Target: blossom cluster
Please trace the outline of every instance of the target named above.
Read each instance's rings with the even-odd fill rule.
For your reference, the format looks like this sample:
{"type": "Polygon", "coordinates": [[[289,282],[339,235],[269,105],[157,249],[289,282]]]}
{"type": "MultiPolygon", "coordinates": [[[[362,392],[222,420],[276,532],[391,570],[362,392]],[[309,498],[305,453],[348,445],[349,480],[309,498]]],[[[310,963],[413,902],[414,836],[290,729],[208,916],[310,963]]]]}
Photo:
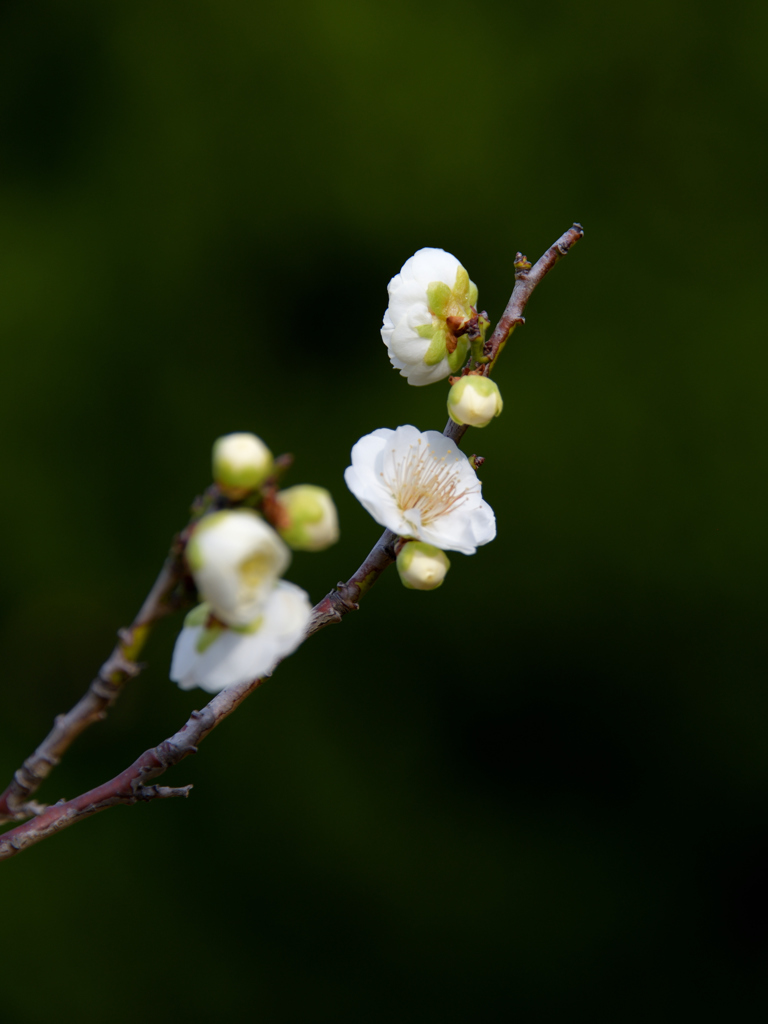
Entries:
{"type": "MultiPolygon", "coordinates": [[[[409,424],[394,430],[382,428],[360,439],[352,449],[352,465],[345,471],[346,484],[375,520],[403,538],[396,563],[403,583],[411,589],[433,590],[442,584],[450,564],[445,550],[473,554],[478,546],[489,543],[496,535],[495,516],[481,496],[481,486],[473,466],[453,441],[434,431],[421,432],[409,424]]],[[[447,404],[450,419],[461,425],[484,427],[501,412],[503,403],[497,386],[485,373],[483,347],[486,315],[477,311],[478,289],[459,260],[442,249],[423,248],[410,257],[388,285],[389,303],[384,315],[381,335],[392,364],[412,385],[421,386],[437,382],[453,374],[447,404]]]]}
{"type": "MultiPolygon", "coordinates": [[[[483,357],[481,351],[487,319],[476,307],[479,292],[465,269],[455,257],[441,249],[424,247],[410,257],[388,285],[389,304],[384,314],[381,335],[392,364],[412,385],[421,386],[437,382],[461,371],[473,340],[477,347],[473,354],[481,366],[483,357]]],[[[503,408],[498,386],[479,370],[468,370],[454,381],[448,400],[448,411],[454,422],[479,427],[487,425],[503,408]]]]}
{"type": "MultiPolygon", "coordinates": [[[[195,525],[186,548],[186,560],[201,602],[188,614],[174,651],[170,677],[184,689],[198,686],[211,692],[266,675],[301,643],[312,615],[307,592],[282,578],[291,561],[291,549],[317,552],[338,539],[338,519],[331,495],[322,488],[304,485],[279,490],[276,463],[264,442],[254,434],[238,433],[219,438],[213,449],[213,476],[224,506],[213,509],[195,525]]],[[[446,550],[470,555],[497,535],[494,512],[483,499],[475,467],[452,440],[440,433],[405,425],[392,429],[382,427],[359,439],[351,450],[351,463],[344,475],[347,486],[376,521],[398,535],[397,566],[403,584],[410,589],[433,590],[442,584],[450,565],[446,550]]],[[[380,331],[392,364],[412,385],[423,386],[451,377],[447,408],[454,423],[482,428],[503,410],[498,387],[489,378],[483,346],[487,317],[476,309],[478,290],[457,258],[440,249],[426,248],[414,253],[388,285],[389,302],[380,331]]]]}
{"type": "Polygon", "coordinates": [[[234,434],[218,439],[213,449],[213,473],[219,492],[231,501],[253,500],[260,508],[240,507],[221,509],[204,516],[195,526],[186,547],[186,561],[202,602],[188,614],[173,653],[170,676],[183,690],[198,686],[210,692],[266,675],[301,643],[311,616],[311,604],[305,590],[281,578],[291,562],[291,547],[303,550],[321,550],[338,540],[338,520],[334,503],[325,489],[305,484],[279,491],[273,483],[274,461],[265,444],[253,434],[234,434]]]}

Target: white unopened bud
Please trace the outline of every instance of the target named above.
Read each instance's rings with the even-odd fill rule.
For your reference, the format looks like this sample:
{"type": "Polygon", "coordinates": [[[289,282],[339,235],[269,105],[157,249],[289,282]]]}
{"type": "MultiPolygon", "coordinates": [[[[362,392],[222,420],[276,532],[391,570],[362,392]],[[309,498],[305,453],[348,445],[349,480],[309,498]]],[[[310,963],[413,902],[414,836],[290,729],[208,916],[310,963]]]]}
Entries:
{"type": "Polygon", "coordinates": [[[213,615],[229,626],[245,626],[251,624],[261,615],[263,608],[277,581],[290,563],[290,551],[271,527],[255,512],[245,509],[219,511],[203,518],[195,529],[186,549],[186,558],[202,600],[207,602],[213,615]]]}
{"type": "Polygon", "coordinates": [[[465,375],[454,383],[449,392],[447,405],[450,418],[458,424],[479,427],[484,427],[503,410],[503,402],[498,387],[490,378],[477,375],[465,375]]]}
{"type": "Polygon", "coordinates": [[[398,555],[396,565],[402,582],[408,589],[427,590],[435,589],[441,585],[450,566],[450,562],[444,551],[430,544],[417,541],[409,541],[403,547],[398,555]]]}
{"type": "Polygon", "coordinates": [[[233,433],[218,438],[213,447],[213,478],[221,490],[229,496],[237,500],[260,486],[269,476],[272,471],[274,463],[272,454],[261,439],[252,433],[233,433]]]}
{"type": "Polygon", "coordinates": [[[339,530],[337,510],[329,492],[321,487],[310,485],[297,485],[279,492],[276,497],[279,506],[284,515],[285,522],[278,527],[281,537],[295,550],[317,551],[324,550],[339,540],[339,530]]]}

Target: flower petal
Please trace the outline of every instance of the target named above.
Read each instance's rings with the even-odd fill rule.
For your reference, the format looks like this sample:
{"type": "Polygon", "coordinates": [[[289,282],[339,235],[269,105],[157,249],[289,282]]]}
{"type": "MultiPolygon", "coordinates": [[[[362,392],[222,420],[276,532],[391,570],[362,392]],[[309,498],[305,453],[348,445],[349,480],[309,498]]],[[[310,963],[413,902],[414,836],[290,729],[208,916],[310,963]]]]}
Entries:
{"type": "Polygon", "coordinates": [[[435,281],[442,281],[453,287],[457,272],[461,265],[456,257],[442,249],[425,247],[419,250],[405,262],[401,270],[400,274],[405,281],[415,280],[425,287],[435,281]]]}
{"type": "Polygon", "coordinates": [[[312,611],[308,596],[301,588],[286,581],[279,581],[273,590],[264,608],[263,616],[258,629],[251,633],[229,629],[225,630],[202,652],[197,651],[197,642],[202,626],[184,626],[177,640],[173,655],[170,676],[183,690],[198,686],[212,694],[226,687],[261,677],[272,672],[279,661],[296,649],[303,639],[312,611]]]}
{"type": "Polygon", "coordinates": [[[187,559],[202,599],[208,602],[218,618],[230,625],[243,625],[257,618],[276,581],[290,563],[291,552],[275,532],[256,512],[244,509],[220,511],[204,517],[194,531],[187,549],[187,559]]]}

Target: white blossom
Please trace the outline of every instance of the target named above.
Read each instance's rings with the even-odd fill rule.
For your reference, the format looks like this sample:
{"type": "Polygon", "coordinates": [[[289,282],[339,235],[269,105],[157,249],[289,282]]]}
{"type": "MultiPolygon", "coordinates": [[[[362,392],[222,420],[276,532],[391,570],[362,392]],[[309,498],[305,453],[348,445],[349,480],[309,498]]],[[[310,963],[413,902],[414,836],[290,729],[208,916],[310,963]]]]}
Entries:
{"type": "Polygon", "coordinates": [[[345,470],[346,485],[377,522],[403,537],[424,541],[441,549],[473,554],[477,547],[493,540],[497,532],[493,509],[481,498],[481,484],[467,458],[452,441],[436,431],[419,432],[414,426],[406,425],[395,429],[381,428],[360,439],[352,448],[352,465],[345,470]]]}
{"type": "Polygon", "coordinates": [[[384,316],[381,332],[391,363],[413,385],[424,385],[438,381],[459,370],[465,361],[468,344],[465,335],[457,337],[454,332],[460,329],[472,315],[471,307],[477,303],[477,289],[456,257],[441,249],[423,248],[410,257],[388,285],[389,304],[384,316]]]}
{"type": "Polygon", "coordinates": [[[488,377],[476,375],[465,375],[455,382],[449,391],[447,403],[448,412],[452,420],[458,424],[479,427],[483,427],[502,412],[503,403],[498,386],[488,377]]]}
{"type": "Polygon", "coordinates": [[[294,651],[301,643],[310,620],[312,608],[307,593],[294,584],[281,580],[273,586],[265,601],[259,618],[248,626],[230,629],[215,622],[211,623],[209,605],[199,606],[188,615],[173,652],[170,676],[183,690],[198,686],[212,694],[226,687],[261,677],[272,672],[279,661],[294,651]]]}
{"type": "Polygon", "coordinates": [[[275,584],[290,563],[291,552],[272,528],[255,512],[245,509],[219,511],[203,518],[196,528],[187,547],[186,556],[201,598],[208,603],[218,619],[230,626],[246,626],[258,617],[275,584]]]}

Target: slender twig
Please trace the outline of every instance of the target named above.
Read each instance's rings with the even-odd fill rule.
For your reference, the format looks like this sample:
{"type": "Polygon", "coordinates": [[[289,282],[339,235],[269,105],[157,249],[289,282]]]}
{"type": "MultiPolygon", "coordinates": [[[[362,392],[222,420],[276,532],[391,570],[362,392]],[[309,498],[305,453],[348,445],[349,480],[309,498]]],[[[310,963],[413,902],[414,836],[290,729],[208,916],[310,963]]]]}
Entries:
{"type": "MultiPolygon", "coordinates": [[[[6,859],[83,819],[113,806],[176,796],[187,796],[191,786],[173,788],[146,784],[197,750],[199,743],[246,699],[265,679],[258,679],[223,689],[200,711],[194,711],[181,729],[156,747],[146,751],[128,768],[108,782],[67,802],[62,801],[46,809],[36,808],[36,817],[0,835],[0,859],[6,859]]],[[[349,612],[357,609],[359,600],[366,594],[396,557],[397,535],[386,529],[365,560],[349,580],[342,582],[315,606],[305,639],[342,618],[349,612]]],[[[531,267],[520,253],[516,258],[516,285],[504,313],[486,346],[485,354],[491,356],[483,371],[489,373],[506,341],[518,323],[523,322],[522,313],[531,293],[542,278],[583,234],[580,225],[574,225],[531,267]]],[[[153,619],[151,609],[156,606],[156,618],[167,611],[164,602],[172,589],[162,573],[131,628],[144,629],[153,619]],[[148,619],[141,619],[147,608],[148,619]]],[[[467,428],[449,421],[443,433],[458,444],[467,428]]],[[[114,698],[100,697],[107,702],[68,739],[63,748],[91,721],[102,716],[114,698]]],[[[49,762],[47,753],[41,762],[47,769],[34,763],[39,777],[34,789],[58,759],[49,762]]],[[[30,789],[18,772],[15,781],[29,795],[30,789]]],[[[92,686],[81,703],[93,692],[97,699],[102,688],[92,686]]],[[[125,666],[116,662],[113,672],[125,671],[125,666]]],[[[104,669],[94,683],[103,682],[104,669]]],[[[126,659],[124,650],[118,657],[126,659]]]]}
{"type": "Polygon", "coordinates": [[[399,539],[397,534],[387,528],[358,570],[348,581],[339,583],[336,588],[315,606],[307,634],[307,638],[331,623],[340,622],[344,615],[351,611],[357,610],[359,601],[371,588],[385,569],[394,561],[396,556],[395,545],[399,539]]]}
{"type": "MultiPolygon", "coordinates": [[[[0,859],[6,859],[74,824],[112,806],[175,796],[187,796],[191,786],[172,788],[146,785],[152,780],[197,750],[199,743],[243,702],[265,679],[258,679],[228,687],[220,692],[201,711],[195,710],[180,730],[157,746],[146,751],[128,768],[108,782],[69,801],[62,801],[42,810],[36,817],[0,835],[0,859]]],[[[315,606],[307,638],[331,623],[340,621],[344,614],[357,608],[356,600],[367,592],[395,557],[393,546],[398,537],[387,530],[354,575],[315,606]]]]}
{"type": "Polygon", "coordinates": [[[42,840],[80,821],[112,806],[188,794],[190,786],[174,789],[146,784],[198,749],[197,745],[259,685],[260,679],[237,686],[229,687],[219,693],[200,711],[194,711],[186,723],[180,730],[157,746],[144,752],[132,765],[110,781],[67,802],[60,802],[49,807],[36,817],[0,836],[0,859],[9,858],[42,840]]]}
{"type": "MultiPolygon", "coordinates": [[[[30,799],[78,736],[91,725],[104,719],[122,692],[127,682],[139,674],[144,666],[136,661],[157,621],[178,609],[189,595],[185,593],[184,583],[191,588],[183,555],[193,525],[206,513],[231,503],[214,483],[194,501],[188,526],[173,539],[168,556],[158,577],[130,626],[118,631],[118,642],[83,696],[69,711],[56,717],[53,728],[43,741],[15,773],[12,780],[0,797],[0,824],[10,821],[20,821],[43,812],[47,806],[30,799]]],[[[275,476],[279,476],[290,464],[291,456],[280,456],[275,461],[275,476]]]]}
{"type": "Polygon", "coordinates": [[[0,823],[12,820],[20,820],[43,812],[44,806],[30,799],[61,758],[73,741],[90,725],[105,718],[108,710],[117,699],[125,683],[141,671],[142,666],[136,662],[154,623],[174,610],[170,598],[184,571],[181,559],[172,553],[167,559],[156,581],[130,626],[119,631],[118,642],[83,696],[68,712],[57,716],[52,730],[16,772],[10,784],[0,796],[0,823]]]}
{"type": "MultiPolygon", "coordinates": [[[[485,342],[483,355],[487,360],[477,371],[486,376],[490,375],[499,356],[511,334],[518,325],[525,322],[523,313],[530,297],[536,287],[547,273],[556,265],[583,236],[584,230],[580,224],[575,223],[545,252],[532,267],[523,254],[517,253],[515,259],[515,285],[509,301],[490,338],[485,342]]],[[[466,425],[460,425],[449,419],[443,434],[458,444],[468,428],[466,425]]]]}

